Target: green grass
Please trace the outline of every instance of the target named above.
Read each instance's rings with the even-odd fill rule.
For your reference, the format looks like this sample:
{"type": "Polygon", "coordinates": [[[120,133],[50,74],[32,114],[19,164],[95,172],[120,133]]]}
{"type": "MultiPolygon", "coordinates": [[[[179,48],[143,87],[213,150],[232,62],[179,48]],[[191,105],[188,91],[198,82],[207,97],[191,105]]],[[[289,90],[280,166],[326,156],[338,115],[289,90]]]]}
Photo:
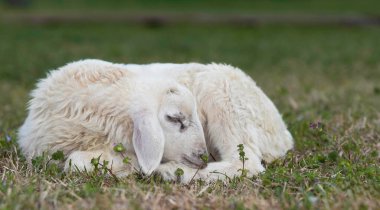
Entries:
{"type": "Polygon", "coordinates": [[[0,154],[0,209],[77,208],[103,209],[112,207],[117,208],[173,208],[232,209],[256,208],[263,209],[282,208],[299,209],[378,209],[380,205],[380,171],[379,167],[380,135],[380,28],[363,27],[359,28],[301,27],[268,27],[248,28],[180,26],[176,27],[150,28],[122,25],[57,25],[39,26],[17,25],[0,25],[0,154]],[[221,62],[235,65],[249,73],[277,105],[296,141],[296,148],[283,159],[268,165],[265,173],[251,179],[234,179],[229,184],[215,183],[208,186],[202,183],[185,186],[163,182],[158,179],[137,174],[117,182],[101,173],[64,174],[54,166],[45,166],[43,161],[33,167],[28,166],[17,148],[15,132],[25,118],[25,109],[29,92],[37,80],[45,75],[48,70],[82,58],[99,58],[114,62],[131,63],[170,62],[221,62]],[[308,124],[322,122],[321,128],[311,129],[308,124]]]}

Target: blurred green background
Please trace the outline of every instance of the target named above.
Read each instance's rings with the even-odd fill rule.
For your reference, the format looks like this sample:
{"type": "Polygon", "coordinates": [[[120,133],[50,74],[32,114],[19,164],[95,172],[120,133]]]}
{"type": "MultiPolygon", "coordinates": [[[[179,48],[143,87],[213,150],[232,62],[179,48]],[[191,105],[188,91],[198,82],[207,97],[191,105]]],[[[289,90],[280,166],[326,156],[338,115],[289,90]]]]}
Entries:
{"type": "Polygon", "coordinates": [[[294,12],[307,13],[314,12],[318,14],[329,14],[343,13],[352,14],[371,14],[378,15],[380,2],[376,0],[365,0],[361,1],[349,0],[287,0],[236,0],[232,1],[228,0],[128,0],[124,1],[120,0],[111,0],[107,1],[99,0],[3,0],[1,8],[5,9],[10,7],[5,2],[15,2],[29,10],[44,11],[55,10],[53,11],[72,10],[79,10],[83,11],[96,10],[139,11],[144,11],[148,10],[155,11],[193,11],[216,12],[282,12],[294,12]]]}
{"type": "Polygon", "coordinates": [[[0,94],[0,129],[18,128],[24,117],[27,94],[33,87],[38,78],[44,77],[48,71],[73,61],[86,58],[96,58],[119,63],[184,62],[200,62],[205,63],[216,62],[232,64],[248,72],[274,101],[283,113],[294,111],[294,107],[308,109],[322,104],[308,104],[306,99],[312,91],[321,91],[323,96],[317,96],[330,99],[327,106],[333,109],[348,109],[353,100],[360,100],[365,107],[375,107],[379,105],[379,100],[376,94],[380,83],[380,29],[377,22],[373,23],[380,14],[380,1],[371,0],[361,1],[315,1],[274,0],[270,1],[243,1],[212,0],[204,1],[166,0],[158,1],[148,0],[138,1],[62,0],[1,0],[0,5],[0,94]],[[153,14],[190,16],[187,21],[167,24],[134,21],[133,17],[148,17],[153,14]],[[244,15],[261,18],[258,24],[245,24],[238,21],[228,21],[228,17],[238,17],[244,15]],[[218,20],[223,22],[202,20],[202,16],[211,14],[218,20]],[[103,21],[111,16],[122,17],[114,22],[111,20],[103,21]],[[339,21],[342,16],[346,20],[355,20],[349,23],[339,21]],[[292,21],[287,22],[287,17],[293,17],[292,21]],[[344,104],[337,107],[333,103],[344,104]],[[297,20],[305,21],[298,25],[297,20]],[[125,14],[129,19],[124,22],[125,14]],[[359,18],[359,22],[354,21],[359,18]]]}

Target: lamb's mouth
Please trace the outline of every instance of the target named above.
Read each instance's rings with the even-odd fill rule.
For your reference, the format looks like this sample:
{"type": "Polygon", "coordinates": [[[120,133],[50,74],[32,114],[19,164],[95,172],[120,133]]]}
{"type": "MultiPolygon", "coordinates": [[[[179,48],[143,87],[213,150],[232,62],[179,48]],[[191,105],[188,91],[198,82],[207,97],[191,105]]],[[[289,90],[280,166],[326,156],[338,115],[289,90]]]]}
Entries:
{"type": "Polygon", "coordinates": [[[207,163],[206,163],[199,158],[189,157],[191,156],[184,155],[182,159],[183,160],[183,164],[184,164],[189,167],[192,168],[198,169],[202,169],[206,167],[207,165],[207,163]]]}

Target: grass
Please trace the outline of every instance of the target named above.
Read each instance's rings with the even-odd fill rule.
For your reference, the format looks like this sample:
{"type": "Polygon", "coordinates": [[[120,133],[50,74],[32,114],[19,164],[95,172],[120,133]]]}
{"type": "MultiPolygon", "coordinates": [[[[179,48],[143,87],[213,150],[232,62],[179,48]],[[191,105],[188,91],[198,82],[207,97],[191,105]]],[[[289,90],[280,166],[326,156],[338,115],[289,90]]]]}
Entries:
{"type": "Polygon", "coordinates": [[[57,209],[90,208],[94,209],[115,208],[146,209],[150,208],[163,209],[171,208],[226,209],[379,209],[380,205],[380,111],[380,29],[368,27],[355,28],[305,27],[268,27],[246,28],[188,26],[148,28],[136,26],[116,25],[59,25],[37,26],[2,24],[0,28],[0,161],[0,209],[57,209]],[[297,147],[284,158],[268,165],[265,173],[249,179],[232,179],[230,183],[225,184],[218,182],[208,185],[198,182],[189,186],[163,182],[157,177],[146,177],[136,174],[118,181],[100,171],[96,173],[64,174],[55,164],[45,165],[47,160],[41,159],[29,167],[17,147],[16,131],[26,117],[25,109],[29,92],[38,78],[43,77],[47,71],[71,61],[90,57],[126,63],[173,62],[217,62],[230,63],[243,69],[253,77],[279,108],[295,139],[297,147]]]}

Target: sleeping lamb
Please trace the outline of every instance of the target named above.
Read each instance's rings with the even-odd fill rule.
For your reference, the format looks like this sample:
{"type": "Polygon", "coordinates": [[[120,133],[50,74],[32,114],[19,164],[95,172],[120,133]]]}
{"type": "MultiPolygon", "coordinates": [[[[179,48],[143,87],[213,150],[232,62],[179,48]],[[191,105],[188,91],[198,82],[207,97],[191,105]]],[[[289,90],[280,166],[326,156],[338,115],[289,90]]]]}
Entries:
{"type": "Polygon", "coordinates": [[[127,175],[131,170],[123,169],[120,157],[114,154],[110,148],[111,143],[123,143],[134,161],[147,175],[154,170],[162,174],[165,179],[170,180],[178,179],[174,172],[181,167],[184,171],[181,181],[186,184],[194,177],[210,181],[240,174],[242,165],[236,145],[243,144],[246,158],[245,164],[249,177],[264,171],[261,160],[269,162],[286,154],[293,146],[293,140],[277,109],[267,96],[256,85],[254,81],[240,70],[227,65],[215,64],[204,65],[195,63],[183,64],[169,64],[129,65],[115,64],[98,60],[83,60],[68,65],[53,73],[46,79],[41,82],[33,93],[29,109],[29,116],[19,132],[21,147],[28,157],[32,157],[47,149],[54,150],[62,149],[69,155],[68,159],[81,168],[90,167],[90,159],[96,155],[113,162],[113,168],[121,168],[119,175],[127,175]],[[210,154],[209,162],[207,166],[200,161],[199,156],[206,152],[204,137],[210,154]],[[156,148],[165,148],[157,152],[156,148]],[[179,133],[174,129],[179,128],[179,133]]]}

